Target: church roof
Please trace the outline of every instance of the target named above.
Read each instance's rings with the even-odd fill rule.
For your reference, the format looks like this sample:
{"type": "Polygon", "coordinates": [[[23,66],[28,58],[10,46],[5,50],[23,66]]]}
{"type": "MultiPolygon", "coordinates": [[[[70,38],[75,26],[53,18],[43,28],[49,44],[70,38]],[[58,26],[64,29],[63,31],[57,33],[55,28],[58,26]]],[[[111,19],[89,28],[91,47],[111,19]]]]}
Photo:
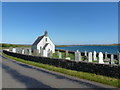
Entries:
{"type": "Polygon", "coordinates": [[[43,36],[38,37],[34,43],[31,45],[37,45],[45,35],[41,35],[43,36]]]}

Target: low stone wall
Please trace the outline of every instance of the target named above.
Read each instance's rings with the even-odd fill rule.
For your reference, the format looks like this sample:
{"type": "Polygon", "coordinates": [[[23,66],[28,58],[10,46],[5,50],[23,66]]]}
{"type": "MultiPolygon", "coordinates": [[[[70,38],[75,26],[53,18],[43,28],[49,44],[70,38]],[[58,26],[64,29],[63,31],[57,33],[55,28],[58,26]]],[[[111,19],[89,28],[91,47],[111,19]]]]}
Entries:
{"type": "Polygon", "coordinates": [[[116,65],[104,64],[99,64],[95,63],[85,62],[82,61],[78,62],[67,60],[54,58],[53,60],[53,58],[43,57],[29,55],[25,55],[16,53],[10,52],[3,50],[4,53],[8,55],[23,59],[36,62],[46,64],[53,65],[55,66],[64,68],[74,70],[85,72],[94,73],[98,75],[102,75],[111,77],[120,78],[120,72],[119,74],[120,70],[120,65],[116,65]]]}

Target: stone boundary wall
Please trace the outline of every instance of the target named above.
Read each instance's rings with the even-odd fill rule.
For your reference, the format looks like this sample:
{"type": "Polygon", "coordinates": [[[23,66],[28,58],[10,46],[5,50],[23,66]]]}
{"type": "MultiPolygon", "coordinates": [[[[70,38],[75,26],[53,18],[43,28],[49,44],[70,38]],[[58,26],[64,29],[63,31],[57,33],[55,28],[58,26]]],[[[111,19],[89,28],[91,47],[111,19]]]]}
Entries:
{"type": "Polygon", "coordinates": [[[120,72],[119,74],[120,70],[120,65],[103,64],[101,64],[93,63],[80,61],[78,62],[62,59],[54,58],[43,57],[37,56],[27,55],[21,54],[10,52],[3,50],[4,53],[8,55],[23,59],[30,61],[32,61],[40,63],[47,64],[55,66],[64,68],[74,70],[85,72],[92,73],[99,75],[102,75],[111,77],[120,78],[120,72]]]}
{"type": "MultiPolygon", "coordinates": [[[[59,50],[61,52],[65,52],[65,50],[61,49],[55,49],[57,52],[59,50]]],[[[114,59],[118,60],[118,58],[116,54],[112,54],[114,55],[114,59]]],[[[68,49],[68,52],[74,54],[76,52],[72,51],[69,51],[68,49]]],[[[86,53],[82,52],[81,51],[81,55],[84,56],[86,56],[84,54],[86,53]]],[[[111,54],[107,54],[108,58],[111,58],[111,54]]],[[[105,54],[103,52],[103,56],[105,59],[105,54]]],[[[98,57],[99,52],[98,54],[97,52],[96,56],[98,57]]],[[[88,53],[88,52],[87,51],[87,53],[88,53]]]]}

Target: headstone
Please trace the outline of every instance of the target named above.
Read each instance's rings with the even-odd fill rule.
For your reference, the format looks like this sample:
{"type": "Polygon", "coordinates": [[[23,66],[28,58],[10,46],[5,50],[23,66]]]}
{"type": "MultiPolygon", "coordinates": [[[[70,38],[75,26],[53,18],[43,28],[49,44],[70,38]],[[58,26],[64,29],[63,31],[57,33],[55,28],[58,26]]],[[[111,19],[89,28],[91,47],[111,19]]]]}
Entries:
{"type": "Polygon", "coordinates": [[[66,50],[65,52],[66,58],[69,54],[68,53],[68,50],[66,50]]]}
{"type": "Polygon", "coordinates": [[[51,50],[50,52],[50,57],[52,57],[53,56],[53,52],[51,50]]]}
{"type": "Polygon", "coordinates": [[[38,50],[34,49],[33,51],[33,55],[36,56],[38,56],[39,52],[38,50]]]}
{"type": "Polygon", "coordinates": [[[43,50],[43,57],[48,57],[48,55],[46,50],[43,50]]]}
{"type": "Polygon", "coordinates": [[[88,62],[92,62],[92,52],[89,52],[88,55],[88,62]]]}
{"type": "Polygon", "coordinates": [[[13,48],[11,47],[10,46],[9,51],[11,51],[12,53],[13,48]]]}
{"type": "Polygon", "coordinates": [[[12,51],[14,53],[16,53],[16,48],[13,48],[12,51]]]}
{"type": "Polygon", "coordinates": [[[119,54],[119,65],[120,63],[120,52],[119,54]]]}
{"type": "Polygon", "coordinates": [[[9,51],[9,49],[5,49],[3,50],[9,51]]]}
{"type": "Polygon", "coordinates": [[[83,55],[87,57],[87,51],[83,52],[86,54],[83,55]]]}
{"type": "Polygon", "coordinates": [[[25,52],[24,54],[28,55],[29,53],[29,48],[28,50],[26,47],[25,52]]]}
{"type": "Polygon", "coordinates": [[[51,51],[48,51],[47,55],[48,53],[48,55],[46,56],[51,57],[51,51]]]}
{"type": "Polygon", "coordinates": [[[57,51],[57,56],[59,56],[59,51],[57,51]]]}
{"type": "Polygon", "coordinates": [[[104,64],[103,59],[103,53],[101,52],[99,52],[99,59],[98,63],[104,64]]]}
{"type": "Polygon", "coordinates": [[[85,51],[84,54],[84,61],[87,60],[87,51],[85,51]]]}
{"type": "Polygon", "coordinates": [[[65,59],[70,60],[70,57],[66,57],[65,59]]]}
{"type": "Polygon", "coordinates": [[[96,51],[94,51],[93,54],[93,60],[96,61],[97,59],[96,55],[96,51]]]}
{"type": "Polygon", "coordinates": [[[62,58],[62,54],[63,53],[59,52],[59,58],[62,58]]]}
{"type": "Polygon", "coordinates": [[[115,55],[111,54],[110,64],[115,64],[114,61],[114,56],[115,55]]]}
{"type": "Polygon", "coordinates": [[[105,59],[109,58],[107,56],[107,52],[105,52],[105,59]]]}
{"type": "Polygon", "coordinates": [[[75,53],[75,61],[81,61],[82,60],[81,57],[81,53],[77,50],[75,53]]]}
{"type": "Polygon", "coordinates": [[[120,52],[118,50],[117,55],[117,60],[119,60],[119,54],[120,52]]]}
{"type": "Polygon", "coordinates": [[[22,54],[26,53],[25,52],[24,48],[23,50],[22,48],[22,54]]]}
{"type": "Polygon", "coordinates": [[[41,50],[40,55],[43,56],[43,49],[41,47],[41,50]]]}
{"type": "Polygon", "coordinates": [[[17,47],[16,49],[16,53],[19,53],[19,49],[17,47]]]}
{"type": "Polygon", "coordinates": [[[23,49],[19,48],[19,53],[22,54],[22,50],[23,49]]]}
{"type": "Polygon", "coordinates": [[[29,55],[32,55],[32,52],[30,48],[29,51],[29,55]]]}

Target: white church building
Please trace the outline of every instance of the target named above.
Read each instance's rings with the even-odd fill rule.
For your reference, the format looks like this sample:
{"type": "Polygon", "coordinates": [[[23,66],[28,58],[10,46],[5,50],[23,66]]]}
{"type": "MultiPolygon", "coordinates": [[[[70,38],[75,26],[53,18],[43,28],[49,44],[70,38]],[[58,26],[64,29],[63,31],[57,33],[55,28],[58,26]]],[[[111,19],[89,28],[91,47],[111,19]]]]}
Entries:
{"type": "Polygon", "coordinates": [[[38,50],[39,53],[43,56],[48,57],[48,54],[53,53],[55,53],[55,45],[54,44],[49,37],[47,31],[45,31],[44,35],[38,37],[32,45],[32,51],[37,50],[38,50]]]}

